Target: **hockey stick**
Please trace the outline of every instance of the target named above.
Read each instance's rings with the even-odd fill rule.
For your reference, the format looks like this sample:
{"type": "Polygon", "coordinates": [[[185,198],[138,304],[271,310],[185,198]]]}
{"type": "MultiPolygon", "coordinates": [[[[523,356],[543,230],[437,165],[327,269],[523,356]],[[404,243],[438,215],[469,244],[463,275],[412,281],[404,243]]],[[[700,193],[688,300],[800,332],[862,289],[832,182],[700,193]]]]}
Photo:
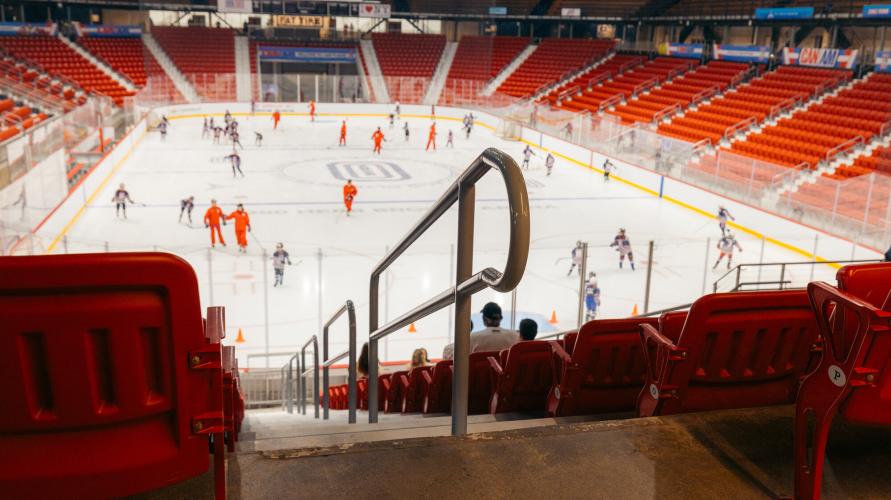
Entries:
{"type": "Polygon", "coordinates": [[[261,250],[266,251],[266,249],[252,231],[248,231],[248,232],[257,245],[259,246],[261,250]]]}

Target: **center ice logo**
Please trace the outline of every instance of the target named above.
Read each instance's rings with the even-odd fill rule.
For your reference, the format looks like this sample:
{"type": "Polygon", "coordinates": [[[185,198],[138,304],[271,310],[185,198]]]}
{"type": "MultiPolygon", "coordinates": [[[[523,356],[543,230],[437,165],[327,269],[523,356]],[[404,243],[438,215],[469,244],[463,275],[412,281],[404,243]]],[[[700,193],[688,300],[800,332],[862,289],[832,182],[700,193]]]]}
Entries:
{"type": "Polygon", "coordinates": [[[339,180],[345,181],[350,178],[355,181],[370,182],[382,182],[403,181],[412,178],[409,174],[396,164],[382,161],[343,161],[328,163],[327,166],[333,177],[339,180]]]}

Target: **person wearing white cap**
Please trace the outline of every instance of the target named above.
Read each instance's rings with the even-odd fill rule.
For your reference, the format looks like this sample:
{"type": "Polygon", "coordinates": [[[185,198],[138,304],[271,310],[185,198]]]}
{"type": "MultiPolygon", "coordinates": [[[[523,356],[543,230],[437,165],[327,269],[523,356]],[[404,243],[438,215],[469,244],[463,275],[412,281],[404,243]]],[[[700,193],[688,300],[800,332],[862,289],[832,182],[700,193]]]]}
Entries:
{"type": "MultiPolygon", "coordinates": [[[[510,347],[522,339],[517,331],[499,328],[502,318],[502,312],[500,306],[494,302],[490,302],[485,305],[481,311],[483,322],[486,329],[470,334],[470,353],[476,352],[499,351],[510,347]]],[[[443,359],[452,359],[454,354],[454,344],[449,344],[444,348],[443,355],[443,359]]]]}

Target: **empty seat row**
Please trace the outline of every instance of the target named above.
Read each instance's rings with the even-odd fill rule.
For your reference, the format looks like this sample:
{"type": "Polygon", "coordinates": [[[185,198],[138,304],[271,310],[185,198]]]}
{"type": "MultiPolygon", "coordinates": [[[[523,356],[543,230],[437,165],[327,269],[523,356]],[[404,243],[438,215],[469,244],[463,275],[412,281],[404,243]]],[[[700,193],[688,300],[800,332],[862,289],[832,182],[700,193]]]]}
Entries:
{"type": "Polygon", "coordinates": [[[537,49],[497,88],[498,92],[517,97],[528,97],[547,85],[555,83],[572,73],[606,56],[613,48],[614,42],[610,40],[581,40],[546,38],[541,41],[537,49]]]}
{"type": "Polygon", "coordinates": [[[232,101],[236,99],[236,88],[234,83],[235,65],[235,31],[231,29],[202,27],[186,27],[154,26],[152,30],[152,35],[177,67],[193,85],[198,93],[207,100],[232,101]]]}

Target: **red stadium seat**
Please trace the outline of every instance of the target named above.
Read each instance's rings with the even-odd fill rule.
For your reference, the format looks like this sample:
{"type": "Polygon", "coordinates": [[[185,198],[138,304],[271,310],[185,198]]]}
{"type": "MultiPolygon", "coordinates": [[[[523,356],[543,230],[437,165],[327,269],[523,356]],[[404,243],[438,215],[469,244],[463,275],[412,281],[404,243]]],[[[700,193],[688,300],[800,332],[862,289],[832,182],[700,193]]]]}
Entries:
{"type": "Polygon", "coordinates": [[[543,411],[554,378],[553,351],[558,344],[552,341],[524,341],[515,344],[501,353],[500,357],[492,356],[488,358],[492,371],[494,393],[490,405],[490,413],[497,413],[523,411],[543,411]]]}
{"type": "Polygon", "coordinates": [[[623,319],[590,321],[583,326],[574,341],[567,335],[564,348],[555,348],[554,369],[557,374],[553,387],[548,396],[547,407],[548,414],[552,416],[562,416],[631,411],[635,409],[637,397],[644,386],[646,375],[643,356],[640,350],[639,324],[658,325],[658,318],[627,318],[623,319]]]}
{"type": "Polygon", "coordinates": [[[795,429],[795,499],[819,499],[825,451],[829,430],[837,413],[850,422],[874,426],[891,426],[891,306],[891,263],[846,266],[838,271],[838,288],[822,283],[811,283],[807,288],[824,343],[823,354],[819,366],[806,377],[799,392],[796,408],[795,429]]]}
{"type": "Polygon", "coordinates": [[[424,414],[449,412],[451,398],[452,360],[442,360],[434,365],[433,369],[422,373],[424,381],[423,398],[421,410],[424,414]]]}
{"type": "Polygon", "coordinates": [[[399,378],[399,383],[402,384],[402,413],[414,413],[422,410],[424,399],[424,374],[432,370],[433,366],[425,366],[423,367],[417,367],[413,369],[399,378]]]}
{"type": "Polygon", "coordinates": [[[5,331],[0,337],[0,389],[5,405],[0,417],[0,488],[10,498],[61,497],[120,497],[164,487],[204,473],[208,468],[208,434],[214,434],[217,494],[225,495],[221,339],[224,335],[222,319],[212,318],[205,333],[195,272],[185,261],[166,253],[107,254],[0,258],[0,307],[5,331]]]}
{"type": "Polygon", "coordinates": [[[388,376],[388,381],[386,395],[382,409],[386,413],[398,413],[402,412],[403,396],[403,386],[401,383],[401,377],[409,373],[405,370],[398,371],[388,376]]]}
{"type": "Polygon", "coordinates": [[[793,403],[800,379],[805,372],[811,359],[811,352],[817,339],[817,327],[804,290],[743,292],[706,295],[693,304],[682,326],[661,321],[658,329],[648,324],[641,324],[641,343],[647,369],[647,384],[638,399],[638,415],[646,416],[793,403]]]}

